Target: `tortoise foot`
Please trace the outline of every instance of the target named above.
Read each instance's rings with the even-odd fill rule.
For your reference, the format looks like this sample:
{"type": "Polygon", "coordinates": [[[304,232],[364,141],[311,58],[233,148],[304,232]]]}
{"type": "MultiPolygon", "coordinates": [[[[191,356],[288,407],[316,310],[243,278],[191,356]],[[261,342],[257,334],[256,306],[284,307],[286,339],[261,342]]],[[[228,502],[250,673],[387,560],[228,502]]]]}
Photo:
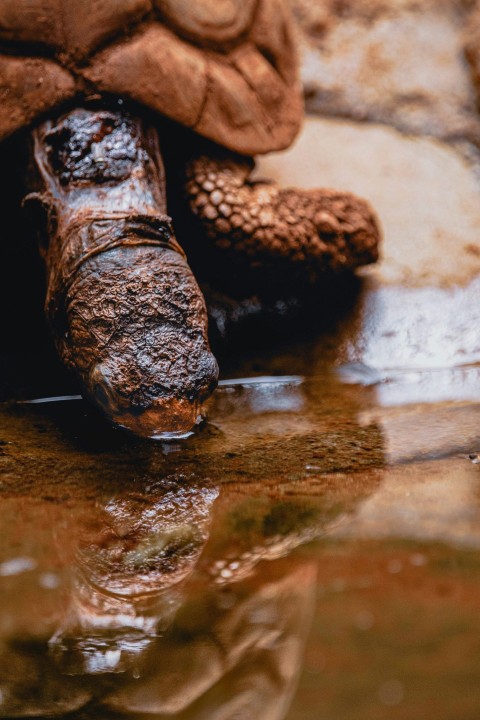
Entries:
{"type": "MultiPolygon", "coordinates": [[[[185,186],[189,205],[215,249],[216,259],[224,268],[230,280],[234,275],[241,276],[243,282],[256,278],[256,283],[271,288],[298,288],[315,285],[327,273],[343,273],[377,260],[380,235],[378,223],[368,203],[352,194],[326,189],[307,190],[278,188],[274,183],[251,180],[250,175],[254,165],[250,159],[220,151],[213,155],[204,154],[189,161],[187,165],[185,186]]],[[[257,293],[260,287],[251,287],[257,293]]]]}

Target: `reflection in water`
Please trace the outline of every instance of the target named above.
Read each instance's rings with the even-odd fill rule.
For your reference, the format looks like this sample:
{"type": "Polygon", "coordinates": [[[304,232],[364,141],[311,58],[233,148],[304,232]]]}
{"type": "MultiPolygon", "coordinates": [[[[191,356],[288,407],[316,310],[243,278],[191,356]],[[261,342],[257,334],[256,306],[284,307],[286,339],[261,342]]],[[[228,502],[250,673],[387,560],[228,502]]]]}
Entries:
{"type": "Polygon", "coordinates": [[[106,504],[83,530],[71,576],[70,605],[64,621],[49,643],[50,655],[62,676],[85,676],[122,674],[121,682],[105,690],[101,704],[114,711],[194,718],[201,717],[282,718],[289,704],[301,663],[301,655],[311,619],[315,591],[316,563],[301,558],[284,561],[283,557],[308,536],[318,532],[319,514],[312,509],[302,518],[300,508],[293,504],[287,522],[284,507],[280,517],[271,502],[239,500],[226,493],[219,515],[222,529],[216,531],[215,552],[199,558],[208,540],[210,525],[219,489],[190,476],[179,475],[145,488],[148,494],[133,493],[106,504]],[[274,535],[267,532],[264,545],[257,544],[252,551],[233,556],[231,548],[240,539],[235,537],[243,525],[267,526],[276,523],[274,535]],[[289,532],[280,535],[282,523],[289,532]],[[260,562],[277,558],[276,564],[260,562]]]}
{"type": "MultiPolygon", "coordinates": [[[[448,403],[411,405],[402,403],[405,377],[388,379],[388,401],[382,404],[387,384],[373,382],[363,367],[349,367],[349,384],[340,384],[336,375],[320,375],[315,379],[287,378],[221,388],[209,405],[209,422],[189,441],[167,445],[132,441],[118,432],[100,432],[81,402],[15,407],[0,409],[0,500],[3,518],[0,534],[0,717],[71,716],[82,720],[150,717],[160,720],[280,720],[286,716],[303,662],[303,647],[309,632],[317,587],[330,588],[316,617],[315,665],[329,631],[324,610],[337,622],[336,609],[343,587],[345,607],[360,628],[372,627],[368,600],[356,606],[357,595],[373,591],[368,553],[357,552],[365,567],[349,567],[349,556],[334,544],[350,538],[350,552],[360,538],[390,537],[458,540],[479,547],[478,467],[456,454],[478,448],[478,406],[450,393],[459,383],[453,377],[448,403]]],[[[380,588],[400,568],[394,561],[377,575],[380,588]]],[[[420,386],[407,385],[417,395],[432,386],[422,374],[420,386]]],[[[348,629],[345,640],[354,658],[359,646],[348,629]]],[[[315,708],[324,701],[325,684],[313,692],[315,708]]],[[[333,631],[330,648],[338,642],[333,631]]]]}
{"type": "Polygon", "coordinates": [[[122,672],[129,669],[155,636],[167,628],[181,600],[181,594],[173,589],[191,573],[208,538],[211,509],[219,490],[206,483],[200,483],[194,478],[180,474],[145,486],[143,492],[128,492],[120,497],[113,498],[89,518],[89,524],[83,529],[72,573],[71,604],[65,621],[48,643],[63,672],[70,674],[122,672]]]}
{"type": "MultiPolygon", "coordinates": [[[[452,543],[456,546],[480,548],[480,516],[478,479],[467,461],[473,450],[480,447],[479,416],[480,366],[466,366],[425,371],[400,370],[385,372],[381,381],[375,383],[374,394],[375,404],[359,412],[358,423],[367,426],[372,423],[380,427],[383,435],[385,459],[391,467],[374,493],[361,502],[343,525],[332,529],[334,537],[379,538],[393,537],[452,543]]],[[[363,366],[349,366],[342,372],[350,383],[368,384],[373,372],[363,366]]]]}
{"type": "Polygon", "coordinates": [[[264,566],[262,576],[229,588],[209,588],[201,599],[182,607],[170,633],[158,639],[149,650],[150,657],[145,658],[145,672],[139,680],[128,683],[105,699],[106,706],[124,712],[159,714],[163,717],[194,718],[284,718],[301,665],[302,651],[312,617],[316,573],[315,562],[279,563],[274,567],[264,566]]]}
{"type": "Polygon", "coordinates": [[[192,718],[283,718],[296,685],[304,643],[311,621],[315,592],[316,562],[284,557],[307,537],[319,532],[318,512],[283,507],[279,517],[272,503],[239,501],[231,518],[233,496],[225,497],[219,518],[223,529],[229,526],[234,535],[217,534],[213,557],[208,553],[198,562],[207,542],[218,489],[182,474],[148,487],[149,496],[138,493],[107,503],[83,531],[71,575],[69,607],[63,622],[48,644],[59,676],[77,676],[82,679],[96,675],[123,674],[113,691],[109,683],[100,704],[114,711],[192,718]],[[243,525],[276,526],[274,534],[267,533],[266,541],[249,552],[233,555],[231,549],[236,534],[243,525]],[[282,524],[289,533],[281,534],[282,524]]]}
{"type": "Polygon", "coordinates": [[[263,377],[247,379],[243,378],[226,382],[221,382],[214,402],[221,405],[222,416],[233,413],[246,412],[252,414],[264,414],[270,412],[285,412],[296,413],[305,410],[306,399],[302,390],[303,378],[299,376],[263,377]]]}
{"type": "Polygon", "coordinates": [[[107,502],[85,531],[79,550],[79,564],[84,568],[88,568],[88,580],[99,589],[127,597],[150,595],[175,584],[186,577],[198,558],[207,539],[212,506],[220,491],[204,480],[200,481],[195,477],[179,473],[148,485],[139,492],[128,492],[107,502]]]}
{"type": "Polygon", "coordinates": [[[339,406],[337,392],[324,381],[304,384],[300,377],[222,388],[209,406],[211,421],[195,439],[173,446],[132,442],[119,433],[100,436],[83,416],[83,404],[13,407],[0,414],[0,433],[5,439],[0,497],[6,516],[22,520],[4,524],[0,541],[0,568],[8,569],[16,557],[19,573],[0,575],[3,617],[0,635],[0,696],[2,717],[61,715],[82,708],[82,717],[140,713],[162,718],[208,718],[283,719],[295,689],[315,595],[317,562],[300,549],[305,543],[322,535],[335,518],[348,512],[377,485],[383,461],[382,439],[375,424],[360,428],[358,390],[348,391],[339,406]],[[346,493],[342,477],[360,468],[372,470],[346,493]]]}

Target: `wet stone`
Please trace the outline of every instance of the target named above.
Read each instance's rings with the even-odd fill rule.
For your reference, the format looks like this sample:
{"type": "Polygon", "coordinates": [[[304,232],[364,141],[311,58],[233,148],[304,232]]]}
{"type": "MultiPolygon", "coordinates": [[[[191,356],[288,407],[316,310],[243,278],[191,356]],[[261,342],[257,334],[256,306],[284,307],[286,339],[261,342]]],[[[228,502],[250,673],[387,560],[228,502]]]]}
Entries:
{"type": "Polygon", "coordinates": [[[365,197],[375,207],[383,229],[382,259],[378,264],[362,270],[364,285],[360,302],[337,336],[334,356],[337,361],[361,361],[371,367],[431,368],[478,362],[480,358],[480,335],[474,330],[480,323],[479,285],[480,257],[473,249],[480,248],[480,185],[477,165],[447,144],[428,138],[409,138],[393,129],[374,124],[366,125],[310,117],[296,143],[288,152],[261,159],[258,174],[272,176],[284,185],[340,187],[365,197]],[[339,342],[340,335],[349,343],[339,342]]]}
{"type": "Polygon", "coordinates": [[[477,144],[480,138],[480,122],[476,107],[476,99],[467,65],[462,54],[470,11],[475,3],[461,3],[451,0],[414,2],[407,0],[393,3],[382,0],[347,0],[341,3],[289,0],[298,22],[302,53],[302,76],[309,112],[392,125],[409,133],[447,138],[465,138],[477,144]]]}
{"type": "MultiPolygon", "coordinates": [[[[118,430],[108,432],[82,401],[0,407],[0,434],[12,452],[2,467],[0,498],[4,519],[0,541],[1,646],[15,674],[2,675],[2,690],[14,715],[31,712],[21,693],[29,686],[40,714],[51,714],[52,702],[63,711],[83,708],[88,718],[110,711],[160,713],[167,708],[195,720],[199,705],[211,714],[248,699],[245,688],[264,688],[255,701],[263,714],[271,713],[294,692],[300,667],[299,685],[286,718],[315,717],[320,699],[308,689],[320,651],[328,666],[338,653],[338,636],[342,638],[341,668],[350,661],[352,627],[369,644],[357,646],[365,673],[362,708],[377,701],[380,693],[386,704],[409,702],[419,708],[423,697],[412,691],[401,666],[436,636],[437,657],[444,670],[438,682],[454,683],[448,641],[441,638],[461,619],[475,629],[475,607],[480,595],[478,472],[467,456],[480,438],[477,430],[478,400],[464,401],[470,382],[479,388],[479,369],[433,377],[429,371],[412,378],[392,376],[386,386],[374,372],[353,365],[342,374],[316,370],[316,378],[273,375],[224,383],[208,405],[209,422],[192,439],[174,445],[131,440],[118,430]],[[29,638],[29,680],[42,676],[42,688],[18,683],[20,660],[12,649],[29,638]],[[448,603],[438,590],[439,572],[447,590],[462,587],[462,601],[448,603]],[[386,633],[394,645],[387,657],[389,676],[371,648],[385,646],[386,633]],[[428,403],[428,392],[443,378],[444,400],[428,403]],[[408,617],[416,640],[404,646],[402,632],[408,617]],[[264,687],[267,672],[282,680],[264,687]],[[411,426],[423,428],[411,442],[411,426]],[[469,549],[468,557],[458,550],[458,544],[469,549]],[[302,649],[308,643],[304,666],[302,649]]],[[[346,676],[343,669],[329,681],[335,690],[322,695],[322,706],[335,714],[346,676]]],[[[280,361],[291,366],[306,356],[297,349],[280,361]]],[[[279,370],[277,354],[263,360],[264,371],[279,370]]],[[[451,707],[460,707],[462,695],[450,686],[451,707]]],[[[458,629],[456,639],[466,643],[466,630],[458,629]]]]}

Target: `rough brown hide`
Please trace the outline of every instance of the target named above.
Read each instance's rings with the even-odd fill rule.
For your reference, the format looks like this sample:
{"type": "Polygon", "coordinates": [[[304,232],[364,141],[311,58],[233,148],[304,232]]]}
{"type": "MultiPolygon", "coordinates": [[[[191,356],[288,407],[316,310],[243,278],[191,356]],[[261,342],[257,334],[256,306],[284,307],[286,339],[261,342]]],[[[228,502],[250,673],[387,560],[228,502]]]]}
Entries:
{"type": "Polygon", "coordinates": [[[155,131],[125,114],[102,111],[78,110],[40,126],[34,133],[34,194],[30,195],[30,203],[40,203],[46,216],[44,253],[48,276],[46,311],[61,358],[79,377],[85,392],[113,421],[141,435],[156,436],[165,433],[187,433],[195,423],[201,403],[215,388],[218,367],[208,347],[206,312],[204,300],[175,237],[165,207],[163,168],[155,131]]]}
{"type": "Polygon", "coordinates": [[[341,273],[377,260],[380,235],[377,221],[369,205],[352,194],[325,189],[304,190],[294,189],[281,189],[274,183],[250,179],[253,163],[249,158],[234,155],[218,148],[211,148],[211,153],[192,158],[186,165],[186,190],[190,209],[199,220],[208,238],[218,251],[217,262],[222,263],[230,281],[229,264],[235,270],[241,266],[241,282],[246,288],[250,275],[256,276],[256,283],[266,283],[270,289],[298,290],[315,284],[328,273],[341,273]]]}
{"type": "Polygon", "coordinates": [[[224,279],[224,290],[234,292],[230,278],[235,278],[237,297],[260,296],[268,302],[317,286],[326,274],[336,274],[376,260],[379,231],[370,208],[352,196],[330,191],[279,190],[272,184],[251,182],[252,156],[290,146],[301,124],[303,107],[290,13],[284,0],[117,0],[70,0],[0,0],[0,140],[36,120],[30,202],[37,226],[44,220],[42,239],[48,277],[46,308],[61,358],[79,376],[84,393],[116,423],[148,437],[189,431],[197,418],[198,406],[214,388],[218,369],[207,343],[205,303],[183,254],[175,240],[166,208],[163,168],[155,131],[115,108],[144,106],[175,122],[165,123],[175,142],[177,131],[192,140],[192,147],[175,146],[170,158],[184,176],[178,194],[188,198],[187,216],[196,215],[195,235],[188,243],[208,266],[207,283],[216,273],[224,279]]]}
{"type": "Polygon", "coordinates": [[[194,3],[180,3],[167,0],[110,0],[100,3],[95,0],[74,0],[59,3],[55,0],[2,0],[0,7],[0,42],[4,55],[0,54],[0,140],[76,94],[112,93],[135,100],[162,114],[235,151],[253,155],[287,147],[300,128],[303,107],[289,13],[282,0],[212,2],[208,0],[198,0],[194,3]],[[25,60],[30,55],[51,55],[53,60],[25,60]],[[21,54],[21,59],[10,55],[21,54]]]}

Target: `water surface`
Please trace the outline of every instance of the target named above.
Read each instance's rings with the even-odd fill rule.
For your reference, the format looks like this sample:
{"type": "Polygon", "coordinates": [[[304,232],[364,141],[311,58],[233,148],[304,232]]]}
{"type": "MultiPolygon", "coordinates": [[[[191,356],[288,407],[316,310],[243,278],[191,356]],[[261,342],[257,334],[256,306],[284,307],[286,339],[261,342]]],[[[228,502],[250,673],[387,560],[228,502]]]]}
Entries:
{"type": "Polygon", "coordinates": [[[0,717],[151,718],[330,719],[417,718],[433,713],[438,719],[479,717],[480,481],[479,467],[467,457],[479,448],[480,367],[381,372],[358,363],[315,370],[311,375],[270,376],[271,364],[264,356],[256,377],[223,383],[207,409],[209,418],[190,439],[176,442],[143,442],[108,428],[78,399],[33,404],[5,403],[0,410],[0,605],[0,717]]]}

